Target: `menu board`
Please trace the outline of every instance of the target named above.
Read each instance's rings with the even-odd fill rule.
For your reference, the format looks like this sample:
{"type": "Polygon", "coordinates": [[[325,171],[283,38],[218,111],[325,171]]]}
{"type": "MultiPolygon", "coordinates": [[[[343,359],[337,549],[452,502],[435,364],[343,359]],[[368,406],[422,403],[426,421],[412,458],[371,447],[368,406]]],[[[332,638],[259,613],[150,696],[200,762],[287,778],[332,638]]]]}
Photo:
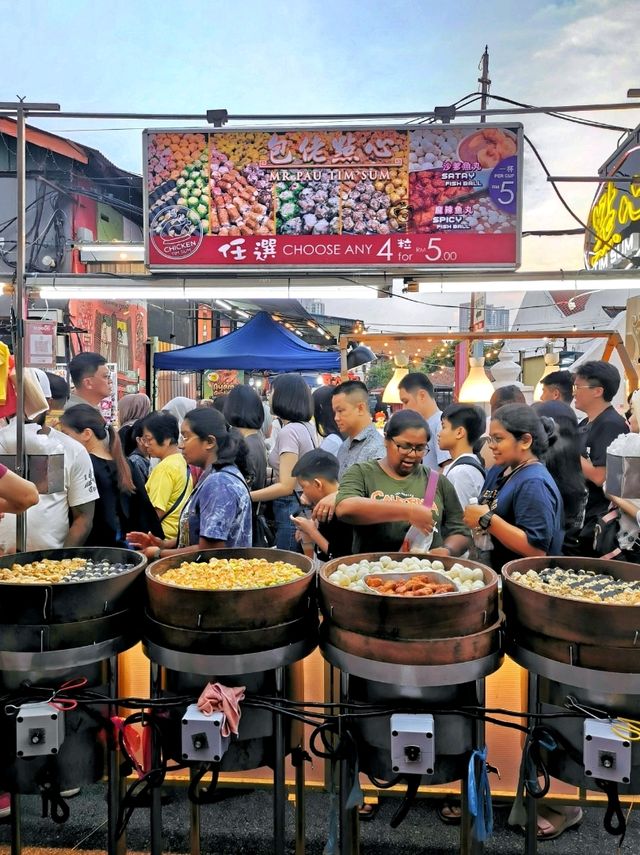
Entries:
{"type": "Polygon", "coordinates": [[[267,269],[414,269],[465,267],[517,267],[519,263],[521,216],[522,126],[477,125],[434,125],[406,128],[353,128],[289,130],[144,131],[146,264],[157,269],[242,269],[249,273],[267,269]]]}

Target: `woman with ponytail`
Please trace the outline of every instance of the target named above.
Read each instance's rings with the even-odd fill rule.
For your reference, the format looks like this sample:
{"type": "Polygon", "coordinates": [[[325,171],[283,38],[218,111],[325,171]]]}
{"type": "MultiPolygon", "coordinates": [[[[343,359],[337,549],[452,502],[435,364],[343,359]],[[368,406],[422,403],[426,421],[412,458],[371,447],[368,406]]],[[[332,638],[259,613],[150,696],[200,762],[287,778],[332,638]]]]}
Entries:
{"type": "Polygon", "coordinates": [[[556,441],[553,422],[547,419],[543,422],[529,406],[518,404],[509,404],[500,408],[492,415],[488,440],[496,463],[488,472],[479,503],[467,506],[464,513],[464,522],[477,532],[489,533],[491,541],[490,560],[494,569],[499,573],[504,564],[517,558],[561,554],[564,536],[563,523],[563,502],[555,482],[543,462],[550,444],[556,441]]]}
{"type": "Polygon", "coordinates": [[[212,408],[196,408],[187,413],[181,426],[180,445],[183,456],[188,464],[200,467],[204,470],[196,487],[182,511],[176,538],[159,538],[148,532],[134,531],[127,534],[127,541],[152,559],[205,549],[232,547],[248,547],[252,546],[251,502],[246,480],[247,447],[242,436],[237,429],[228,427],[223,414],[212,408]]]}
{"type": "Polygon", "coordinates": [[[98,494],[94,512],[92,528],[85,542],[85,546],[124,547],[124,533],[130,524],[131,508],[130,499],[137,492],[131,470],[124,456],[119,438],[113,427],[106,424],[101,414],[93,407],[87,404],[78,404],[66,410],[60,418],[60,429],[67,435],[81,443],[89,454],[92,463],[98,494]],[[108,437],[108,448],[105,441],[108,437]]]}

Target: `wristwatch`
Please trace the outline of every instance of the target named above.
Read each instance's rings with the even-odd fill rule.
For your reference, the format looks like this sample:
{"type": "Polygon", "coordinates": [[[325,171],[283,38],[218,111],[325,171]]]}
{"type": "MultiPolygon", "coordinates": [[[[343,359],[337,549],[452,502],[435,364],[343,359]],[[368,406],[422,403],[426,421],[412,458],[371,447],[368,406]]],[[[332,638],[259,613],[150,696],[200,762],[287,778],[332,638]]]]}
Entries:
{"type": "Polygon", "coordinates": [[[484,530],[488,530],[490,526],[494,513],[493,511],[489,511],[483,515],[479,518],[478,523],[479,527],[484,530]]]}

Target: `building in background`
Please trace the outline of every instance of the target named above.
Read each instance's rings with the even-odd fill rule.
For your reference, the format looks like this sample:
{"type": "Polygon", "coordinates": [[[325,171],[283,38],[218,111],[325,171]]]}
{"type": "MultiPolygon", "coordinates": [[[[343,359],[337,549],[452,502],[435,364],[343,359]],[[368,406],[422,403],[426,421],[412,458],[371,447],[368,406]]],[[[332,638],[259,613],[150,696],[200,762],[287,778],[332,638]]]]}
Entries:
{"type": "MultiPolygon", "coordinates": [[[[485,318],[485,329],[488,331],[505,331],[510,329],[510,314],[509,309],[498,307],[491,305],[486,305],[485,318]]],[[[459,309],[459,331],[469,331],[471,322],[471,302],[461,303],[459,309]]]]}

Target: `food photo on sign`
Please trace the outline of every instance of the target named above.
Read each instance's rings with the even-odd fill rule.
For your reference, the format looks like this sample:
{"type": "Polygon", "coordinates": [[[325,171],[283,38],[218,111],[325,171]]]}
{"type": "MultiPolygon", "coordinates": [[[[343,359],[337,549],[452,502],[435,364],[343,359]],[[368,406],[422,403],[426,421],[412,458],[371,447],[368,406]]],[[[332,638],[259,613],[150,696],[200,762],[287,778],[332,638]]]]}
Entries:
{"type": "Polygon", "coordinates": [[[152,268],[288,268],[317,266],[338,268],[361,267],[384,269],[390,266],[459,267],[477,265],[515,268],[519,264],[522,128],[485,125],[405,129],[385,128],[281,130],[277,131],[145,132],[146,157],[147,261],[152,268]]]}

